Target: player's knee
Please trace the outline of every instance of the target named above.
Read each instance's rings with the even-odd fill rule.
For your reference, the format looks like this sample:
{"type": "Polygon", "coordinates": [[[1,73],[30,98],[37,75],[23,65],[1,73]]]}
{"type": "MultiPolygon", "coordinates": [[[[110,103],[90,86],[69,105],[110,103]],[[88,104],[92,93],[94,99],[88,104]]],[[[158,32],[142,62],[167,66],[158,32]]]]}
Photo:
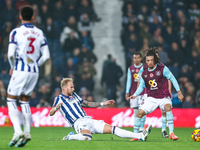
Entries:
{"type": "Polygon", "coordinates": [[[166,104],[165,107],[165,111],[167,112],[171,111],[171,105],[170,104],[166,104]]]}
{"type": "Polygon", "coordinates": [[[145,115],[145,112],[141,109],[140,108],[136,116],[136,117],[141,118],[145,115]]]}
{"type": "Polygon", "coordinates": [[[83,134],[83,135],[85,139],[83,140],[88,141],[92,140],[92,135],[90,134],[83,134]]]}

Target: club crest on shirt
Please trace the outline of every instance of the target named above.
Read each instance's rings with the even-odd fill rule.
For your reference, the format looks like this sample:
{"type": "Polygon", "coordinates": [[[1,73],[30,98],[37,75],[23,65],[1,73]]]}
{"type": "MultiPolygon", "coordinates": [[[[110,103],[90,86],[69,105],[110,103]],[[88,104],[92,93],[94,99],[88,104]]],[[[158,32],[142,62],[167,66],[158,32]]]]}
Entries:
{"type": "Polygon", "coordinates": [[[134,72],[134,70],[131,71],[134,72]]]}
{"type": "Polygon", "coordinates": [[[158,71],[156,71],[156,75],[159,76],[160,76],[161,73],[160,70],[158,71]]]}
{"type": "Polygon", "coordinates": [[[153,73],[150,73],[150,77],[153,77],[154,76],[153,73]]]}

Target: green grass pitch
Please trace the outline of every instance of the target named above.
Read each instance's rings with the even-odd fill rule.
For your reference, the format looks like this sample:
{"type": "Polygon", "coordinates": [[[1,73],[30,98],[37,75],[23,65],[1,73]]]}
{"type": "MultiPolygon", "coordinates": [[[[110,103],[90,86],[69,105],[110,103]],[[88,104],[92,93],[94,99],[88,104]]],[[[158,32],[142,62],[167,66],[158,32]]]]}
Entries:
{"type": "MultiPolygon", "coordinates": [[[[30,150],[85,150],[126,150],[130,149],[135,150],[181,150],[200,149],[200,142],[194,142],[191,138],[191,134],[194,128],[175,128],[175,134],[179,137],[179,141],[173,141],[168,138],[166,139],[161,137],[161,129],[153,128],[146,142],[139,141],[129,142],[129,139],[123,139],[111,134],[93,134],[93,141],[63,141],[62,138],[74,129],[70,128],[60,127],[41,127],[39,128],[31,128],[32,140],[25,145],[25,147],[19,149],[30,150]]],[[[9,149],[17,149],[14,147],[9,147],[8,144],[12,137],[13,133],[13,127],[0,127],[0,150],[9,149]]],[[[123,128],[127,130],[132,130],[132,128],[123,128]]]]}

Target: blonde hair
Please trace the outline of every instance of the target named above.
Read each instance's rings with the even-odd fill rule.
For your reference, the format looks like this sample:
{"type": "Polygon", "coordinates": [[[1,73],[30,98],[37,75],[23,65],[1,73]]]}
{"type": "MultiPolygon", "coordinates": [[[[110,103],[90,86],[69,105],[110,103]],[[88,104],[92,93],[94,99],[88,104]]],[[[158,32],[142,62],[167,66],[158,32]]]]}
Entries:
{"type": "Polygon", "coordinates": [[[67,85],[69,81],[70,82],[73,82],[73,79],[71,78],[63,78],[61,82],[61,88],[62,90],[63,86],[67,85]]]}

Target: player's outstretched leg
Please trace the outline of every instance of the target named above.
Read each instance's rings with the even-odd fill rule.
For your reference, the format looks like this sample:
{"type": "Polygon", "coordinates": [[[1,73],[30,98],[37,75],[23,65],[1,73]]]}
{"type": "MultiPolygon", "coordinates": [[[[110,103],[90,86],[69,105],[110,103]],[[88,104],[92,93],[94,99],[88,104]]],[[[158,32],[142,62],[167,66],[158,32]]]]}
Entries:
{"type": "MultiPolygon", "coordinates": [[[[142,138],[139,140],[145,141],[146,141],[146,140],[152,129],[152,125],[148,126],[142,133],[142,138]]],[[[135,138],[134,138],[129,141],[135,141],[135,138]]]]}
{"type": "Polygon", "coordinates": [[[172,111],[168,111],[167,113],[166,111],[168,126],[169,124],[170,138],[170,139],[174,140],[178,140],[178,137],[173,133],[174,127],[173,116],[172,111]]]}
{"type": "Polygon", "coordinates": [[[166,117],[162,116],[162,137],[164,138],[168,138],[168,135],[166,131],[167,121],[166,117]]]}
{"type": "Polygon", "coordinates": [[[63,137],[63,140],[82,140],[80,141],[88,140],[92,140],[92,135],[90,134],[80,134],[82,133],[74,134],[74,133],[72,130],[67,136],[63,137]]]}
{"type": "Polygon", "coordinates": [[[17,106],[16,101],[15,99],[7,98],[7,104],[9,112],[9,115],[11,120],[13,124],[14,130],[14,135],[12,139],[9,144],[10,147],[14,146],[21,137],[23,137],[24,134],[23,133],[21,129],[19,118],[19,112],[17,106]]]}

